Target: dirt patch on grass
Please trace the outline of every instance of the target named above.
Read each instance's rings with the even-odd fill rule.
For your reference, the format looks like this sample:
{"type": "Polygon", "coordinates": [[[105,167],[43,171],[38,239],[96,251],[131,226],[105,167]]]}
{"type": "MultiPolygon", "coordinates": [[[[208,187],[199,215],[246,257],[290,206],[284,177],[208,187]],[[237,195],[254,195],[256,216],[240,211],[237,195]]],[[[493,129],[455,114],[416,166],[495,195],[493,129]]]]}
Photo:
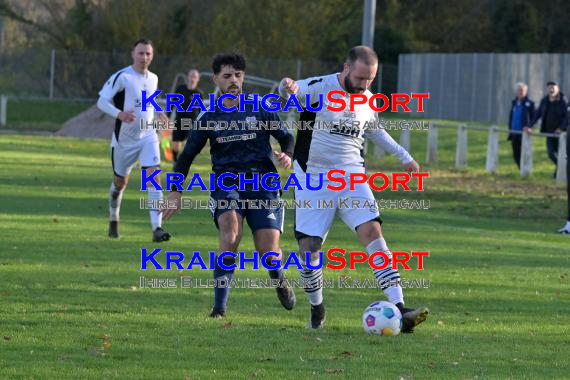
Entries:
{"type": "Polygon", "coordinates": [[[85,138],[91,138],[110,139],[115,127],[115,120],[98,109],[96,105],[93,105],[92,107],[65,122],[62,128],[57,131],[54,135],[63,136],[85,138]]]}

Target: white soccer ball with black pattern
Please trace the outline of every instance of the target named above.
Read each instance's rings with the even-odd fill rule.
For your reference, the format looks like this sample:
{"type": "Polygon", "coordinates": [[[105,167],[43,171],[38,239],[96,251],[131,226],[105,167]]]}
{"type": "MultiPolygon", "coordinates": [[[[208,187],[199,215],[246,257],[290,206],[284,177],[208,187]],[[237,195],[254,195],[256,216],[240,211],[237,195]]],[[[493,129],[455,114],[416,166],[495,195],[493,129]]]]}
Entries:
{"type": "Polygon", "coordinates": [[[402,316],[400,311],[394,304],[384,301],[376,301],[367,307],[363,314],[363,325],[364,329],[367,333],[388,336],[395,336],[400,333],[402,326],[402,316]]]}

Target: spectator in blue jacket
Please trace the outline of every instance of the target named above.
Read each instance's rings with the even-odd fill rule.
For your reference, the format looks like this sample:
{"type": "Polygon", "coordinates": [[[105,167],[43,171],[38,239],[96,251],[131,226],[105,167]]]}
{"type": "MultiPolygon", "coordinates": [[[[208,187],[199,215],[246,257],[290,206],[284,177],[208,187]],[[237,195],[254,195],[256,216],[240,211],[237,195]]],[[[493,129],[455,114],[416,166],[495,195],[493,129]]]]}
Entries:
{"type": "MultiPolygon", "coordinates": [[[[528,89],[527,83],[519,82],[515,86],[515,90],[516,98],[512,101],[511,110],[509,117],[509,131],[528,131],[534,116],[535,108],[534,102],[527,97],[528,89]]],[[[518,167],[520,168],[521,147],[522,139],[522,133],[509,133],[508,140],[510,140],[512,145],[514,159],[518,167]]]]}
{"type": "MultiPolygon", "coordinates": [[[[567,129],[567,108],[568,100],[561,91],[557,82],[549,81],[547,85],[548,94],[541,100],[539,108],[532,121],[531,127],[540,119],[542,120],[540,132],[544,133],[553,133],[557,134],[567,129]]],[[[559,137],[546,137],[546,144],[549,157],[554,164],[557,165],[559,137]]]]}

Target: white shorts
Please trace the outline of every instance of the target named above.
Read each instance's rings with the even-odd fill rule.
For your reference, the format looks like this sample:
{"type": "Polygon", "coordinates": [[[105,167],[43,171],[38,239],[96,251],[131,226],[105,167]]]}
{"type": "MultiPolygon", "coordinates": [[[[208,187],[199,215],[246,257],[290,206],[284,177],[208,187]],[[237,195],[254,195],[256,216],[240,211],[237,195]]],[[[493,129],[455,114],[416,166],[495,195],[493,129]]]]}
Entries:
{"type": "Polygon", "coordinates": [[[115,175],[123,177],[129,176],[130,173],[133,166],[136,162],[138,160],[142,169],[161,165],[160,164],[160,152],[159,143],[156,138],[146,138],[134,143],[126,144],[118,143],[113,135],[113,140],[111,146],[111,157],[113,170],[115,175]]]}
{"type": "MultiPolygon", "coordinates": [[[[333,223],[336,213],[348,227],[355,231],[357,226],[372,220],[377,220],[381,223],[379,210],[374,206],[375,199],[368,183],[355,184],[355,190],[350,190],[348,184],[349,170],[346,174],[347,185],[345,189],[338,191],[334,191],[326,188],[329,183],[326,176],[327,173],[323,173],[323,185],[321,189],[315,191],[306,189],[306,175],[295,160],[294,165],[295,173],[303,190],[295,189],[295,201],[311,200],[311,208],[306,207],[296,208],[295,236],[298,240],[306,235],[320,237],[324,241],[333,223]],[[332,207],[328,206],[332,200],[332,207]]],[[[316,187],[319,183],[318,173],[311,172],[311,185],[316,187]]],[[[364,168],[359,168],[351,172],[364,172],[364,168]]],[[[338,186],[338,183],[332,183],[333,186],[338,186]]]]}

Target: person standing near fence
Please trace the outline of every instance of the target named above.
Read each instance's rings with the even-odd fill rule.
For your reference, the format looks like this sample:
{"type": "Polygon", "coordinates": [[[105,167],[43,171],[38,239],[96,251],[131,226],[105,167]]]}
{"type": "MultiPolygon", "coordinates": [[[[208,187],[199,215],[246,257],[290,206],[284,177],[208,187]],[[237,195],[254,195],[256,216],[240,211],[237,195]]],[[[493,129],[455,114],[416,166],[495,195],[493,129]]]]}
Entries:
{"type": "MultiPolygon", "coordinates": [[[[175,165],[179,153],[183,148],[183,143],[188,137],[190,129],[182,129],[182,119],[188,119],[195,120],[199,112],[199,108],[195,107],[191,112],[180,112],[176,111],[176,129],[173,131],[172,136],[173,165],[175,165]]],[[[186,84],[179,85],[174,92],[180,94],[184,97],[184,101],[181,105],[183,109],[187,110],[192,101],[194,94],[199,94],[202,99],[203,97],[203,92],[197,87],[200,79],[199,71],[195,69],[191,69],[187,74],[186,84]]],[[[186,125],[190,125],[187,121],[186,125]]]]}
{"type": "MultiPolygon", "coordinates": [[[[551,81],[546,84],[548,93],[541,101],[538,110],[534,116],[531,127],[541,118],[541,127],[540,132],[545,133],[551,133],[558,134],[567,129],[567,110],[568,100],[565,95],[561,92],[557,82],[551,81]]],[[[558,153],[559,137],[546,137],[546,144],[548,155],[551,161],[556,165],[558,161],[558,153]]],[[[557,175],[555,169],[554,177],[557,175]]]]}
{"type": "MultiPolygon", "coordinates": [[[[115,119],[115,127],[111,143],[111,159],[114,177],[109,190],[109,206],[110,218],[108,234],[109,238],[119,238],[119,213],[124,190],[126,188],[131,170],[134,164],[139,161],[143,172],[147,170],[151,172],[160,168],[160,151],[157,133],[154,129],[141,129],[141,122],[149,123],[154,120],[155,113],[153,107],[148,107],[146,111],[142,111],[142,90],[152,94],[157,90],[158,82],[158,76],[148,70],[153,58],[154,51],[152,41],[143,38],[134,43],[131,54],[133,64],[113,74],[104,85],[99,93],[98,108],[115,119]]],[[[152,242],[168,241],[171,235],[161,228],[162,216],[158,210],[150,209],[150,220],[152,228],[152,242]]],[[[163,199],[163,192],[149,185],[148,192],[148,200],[157,202],[163,199]]],[[[164,113],[158,113],[157,117],[163,121],[168,120],[164,113]]]]}
{"type": "MultiPolygon", "coordinates": [[[[528,85],[522,82],[518,82],[515,86],[515,98],[512,102],[508,125],[509,131],[528,131],[534,116],[535,108],[534,102],[533,102],[527,97],[528,91],[528,85]]],[[[520,160],[521,154],[522,134],[520,133],[509,133],[508,140],[510,140],[512,145],[513,154],[515,162],[520,170],[520,160]]]]}

